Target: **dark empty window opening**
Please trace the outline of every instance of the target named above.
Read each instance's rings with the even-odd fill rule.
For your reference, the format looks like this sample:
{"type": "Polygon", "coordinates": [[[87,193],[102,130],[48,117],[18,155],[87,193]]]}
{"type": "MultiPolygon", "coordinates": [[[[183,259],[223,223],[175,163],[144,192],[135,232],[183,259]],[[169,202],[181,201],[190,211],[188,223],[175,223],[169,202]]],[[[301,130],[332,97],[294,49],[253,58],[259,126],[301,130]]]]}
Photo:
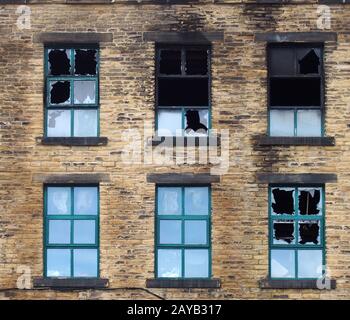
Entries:
{"type": "Polygon", "coordinates": [[[320,229],[319,224],[316,220],[316,222],[310,222],[306,221],[308,222],[300,222],[299,225],[299,239],[300,237],[299,243],[302,244],[312,243],[316,245],[319,243],[319,231],[320,229]]]}
{"type": "Polygon", "coordinates": [[[316,53],[314,49],[311,49],[303,58],[298,61],[299,62],[299,66],[300,74],[318,74],[319,70],[320,60],[316,53]]]}
{"type": "Polygon", "coordinates": [[[66,50],[54,49],[49,51],[48,55],[50,74],[53,75],[69,75],[70,73],[70,69],[71,65],[70,61],[69,50],[66,50]]]}
{"type": "Polygon", "coordinates": [[[285,190],[278,188],[274,188],[272,192],[274,199],[274,203],[272,203],[272,208],[274,213],[279,214],[287,214],[291,215],[294,214],[294,190],[285,190]]]}
{"type": "Polygon", "coordinates": [[[269,67],[269,106],[269,136],[288,136],[319,137],[324,134],[323,123],[324,121],[323,112],[324,99],[323,94],[324,90],[323,71],[323,45],[296,44],[272,44],[268,47],[269,67]]]}
{"type": "Polygon", "coordinates": [[[52,84],[51,83],[50,98],[51,104],[59,104],[69,102],[70,98],[70,82],[68,81],[58,81],[52,84]]]}
{"type": "Polygon", "coordinates": [[[96,69],[97,63],[96,54],[97,50],[88,49],[90,50],[77,49],[79,50],[75,50],[75,74],[80,75],[96,75],[96,69]]]}
{"type": "Polygon", "coordinates": [[[209,64],[210,50],[208,46],[175,46],[171,45],[167,46],[164,45],[157,48],[157,77],[156,82],[157,120],[156,127],[159,132],[171,131],[172,133],[177,128],[186,135],[199,134],[207,134],[209,129],[210,103],[210,71],[209,64]],[[168,117],[174,117],[175,123],[168,117]],[[167,113],[166,109],[170,110],[167,113]]]}
{"type": "Polygon", "coordinates": [[[295,238],[294,235],[294,222],[286,221],[278,221],[273,224],[274,234],[274,239],[278,240],[282,240],[281,241],[289,244],[293,242],[295,238]]]}

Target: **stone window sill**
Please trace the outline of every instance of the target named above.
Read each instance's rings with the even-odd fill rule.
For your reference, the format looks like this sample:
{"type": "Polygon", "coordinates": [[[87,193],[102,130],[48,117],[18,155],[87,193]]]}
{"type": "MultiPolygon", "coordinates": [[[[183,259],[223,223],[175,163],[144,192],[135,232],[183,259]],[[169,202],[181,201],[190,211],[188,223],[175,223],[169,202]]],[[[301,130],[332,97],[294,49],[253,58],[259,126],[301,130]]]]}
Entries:
{"type": "Polygon", "coordinates": [[[108,141],[108,137],[40,137],[36,139],[38,144],[47,145],[53,145],[74,146],[102,146],[107,145],[108,141]]]}
{"type": "Polygon", "coordinates": [[[107,288],[109,283],[108,279],[96,278],[50,278],[40,277],[33,279],[33,284],[34,288],[42,288],[65,289],[96,289],[107,288]]]}
{"type": "MultiPolygon", "coordinates": [[[[317,280],[283,280],[282,280],[263,279],[259,281],[259,287],[262,289],[315,289],[320,290],[322,289],[317,286],[317,280]]],[[[326,280],[330,282],[328,288],[327,285],[323,283],[324,287],[328,289],[336,289],[336,280],[332,279],[330,279],[326,280]]]]}
{"type": "Polygon", "coordinates": [[[177,145],[186,147],[187,145],[199,147],[197,146],[220,146],[220,136],[164,136],[156,136],[149,139],[148,140],[148,145],[157,146],[161,144],[164,146],[172,147],[177,145]]]}
{"type": "Polygon", "coordinates": [[[335,138],[333,137],[276,137],[264,136],[259,138],[258,144],[261,146],[287,146],[291,145],[298,146],[334,146],[335,144],[335,138]]]}
{"type": "Polygon", "coordinates": [[[146,287],[149,288],[219,288],[221,287],[221,283],[220,279],[147,279],[146,282],[146,287]]]}

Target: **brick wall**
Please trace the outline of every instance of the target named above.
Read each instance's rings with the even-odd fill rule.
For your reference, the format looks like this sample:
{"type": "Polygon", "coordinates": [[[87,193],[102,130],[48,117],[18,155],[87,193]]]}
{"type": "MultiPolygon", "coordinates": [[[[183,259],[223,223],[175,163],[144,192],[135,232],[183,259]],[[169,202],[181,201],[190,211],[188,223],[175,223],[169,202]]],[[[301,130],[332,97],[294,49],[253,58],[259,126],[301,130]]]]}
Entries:
{"type": "Polygon", "coordinates": [[[350,175],[348,170],[350,163],[349,135],[350,115],[349,67],[350,47],[350,11],[346,5],[331,5],[331,30],[317,30],[317,4],[291,4],[275,5],[243,4],[236,1],[205,2],[191,5],[159,5],[151,3],[129,4],[125,1],[113,4],[69,5],[57,0],[49,4],[42,4],[38,1],[30,1],[31,17],[31,28],[22,30],[17,27],[17,5],[0,3],[0,155],[0,299],[58,298],[78,299],[130,299],[134,298],[155,299],[159,296],[170,299],[224,299],[321,298],[342,299],[350,297],[350,238],[349,231],[350,175]],[[229,150],[231,165],[227,173],[221,176],[220,183],[212,185],[212,258],[213,277],[221,279],[221,289],[146,289],[145,280],[154,276],[154,208],[155,186],[145,180],[148,173],[208,172],[210,165],[127,165],[122,162],[121,151],[127,142],[122,140],[122,130],[133,128],[143,131],[145,121],[154,124],[154,43],[142,40],[145,31],[224,31],[224,41],[212,42],[212,128],[230,130],[229,150]],[[32,178],[38,175],[50,173],[109,173],[110,181],[100,183],[100,256],[101,277],[109,279],[109,289],[65,292],[50,290],[16,290],[19,266],[30,266],[32,277],[43,276],[43,184],[32,178]],[[268,275],[268,222],[267,185],[257,183],[256,172],[293,173],[337,173],[338,183],[326,184],[326,245],[327,263],[333,278],[337,280],[337,290],[266,290],[259,288],[258,281],[268,275]],[[266,43],[253,41],[256,32],[288,32],[320,31],[337,32],[338,42],[325,42],[326,102],[326,136],[335,137],[336,146],[258,146],[257,139],[267,133],[267,92],[266,43]],[[101,43],[100,100],[100,130],[109,140],[107,146],[44,146],[37,137],[43,137],[43,43],[33,42],[34,35],[41,32],[91,32],[112,32],[114,41],[101,43]]]}

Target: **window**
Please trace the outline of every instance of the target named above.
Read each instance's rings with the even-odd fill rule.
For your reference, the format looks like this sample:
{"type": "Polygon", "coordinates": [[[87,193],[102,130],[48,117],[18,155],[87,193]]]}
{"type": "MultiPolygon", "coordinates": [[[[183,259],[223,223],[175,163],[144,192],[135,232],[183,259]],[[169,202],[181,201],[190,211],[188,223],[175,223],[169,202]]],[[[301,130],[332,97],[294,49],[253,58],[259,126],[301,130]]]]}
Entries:
{"type": "Polygon", "coordinates": [[[156,278],[210,278],[211,274],[210,229],[210,187],[206,186],[198,186],[184,187],[173,186],[169,187],[157,187],[156,226],[156,278]]]}
{"type": "Polygon", "coordinates": [[[84,185],[74,186],[63,186],[51,185],[45,187],[45,199],[44,203],[45,213],[44,229],[45,239],[45,277],[99,277],[99,240],[98,236],[99,224],[99,191],[98,186],[88,186],[84,185]]]}
{"type": "Polygon", "coordinates": [[[63,47],[49,47],[45,49],[45,68],[46,90],[45,127],[45,135],[48,137],[97,137],[99,133],[99,93],[98,48],[86,46],[81,48],[63,47]]]}
{"type": "Polygon", "coordinates": [[[162,46],[157,48],[157,75],[156,80],[157,90],[156,101],[157,105],[156,124],[156,129],[158,132],[158,136],[192,135],[199,136],[207,135],[210,127],[210,48],[207,46],[162,46]]]}
{"type": "Polygon", "coordinates": [[[270,45],[268,50],[269,54],[269,132],[270,136],[287,136],[310,137],[318,137],[323,136],[323,93],[324,89],[323,82],[323,45],[312,45],[296,44],[294,45],[270,45]]]}
{"type": "Polygon", "coordinates": [[[269,191],[270,215],[270,278],[276,279],[315,279],[322,276],[325,263],[324,250],[324,186],[270,186],[269,191]]]}

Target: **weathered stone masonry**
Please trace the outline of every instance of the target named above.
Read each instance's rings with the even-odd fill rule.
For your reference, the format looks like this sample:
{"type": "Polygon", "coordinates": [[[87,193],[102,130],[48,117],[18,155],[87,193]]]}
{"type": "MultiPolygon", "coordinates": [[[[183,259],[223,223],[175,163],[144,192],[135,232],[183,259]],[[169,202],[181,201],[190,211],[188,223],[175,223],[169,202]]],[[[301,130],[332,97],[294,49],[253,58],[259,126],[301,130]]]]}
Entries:
{"type": "Polygon", "coordinates": [[[179,4],[164,4],[154,1],[75,1],[54,0],[4,1],[0,2],[0,172],[0,299],[111,299],[156,298],[203,299],[270,299],[275,298],[348,299],[350,295],[350,218],[349,214],[350,192],[350,131],[350,10],[347,4],[331,3],[331,30],[317,29],[318,2],[314,0],[267,3],[263,1],[195,1],[179,4]],[[223,34],[223,39],[212,40],[212,128],[230,130],[229,150],[231,165],[228,172],[212,183],[212,260],[213,278],[221,280],[221,287],[208,289],[146,288],[146,280],[154,277],[154,213],[155,185],[146,178],[151,173],[209,173],[210,165],[124,165],[121,160],[121,151],[127,142],[122,140],[122,130],[133,128],[143,131],[145,120],[154,125],[154,64],[155,42],[144,35],[160,32],[202,32],[223,34]],[[267,181],[261,174],[327,174],[326,193],[326,246],[327,264],[337,289],[329,290],[297,289],[263,289],[259,283],[268,274],[268,234],[267,181]],[[59,181],[66,174],[73,174],[71,180],[88,179],[100,182],[100,260],[101,278],[109,279],[109,287],[101,289],[80,289],[64,291],[45,288],[17,289],[18,267],[29,267],[33,278],[43,276],[43,181],[59,181]],[[259,38],[258,33],[285,33],[326,33],[324,57],[326,92],[326,108],[325,129],[330,142],[271,145],[262,142],[267,131],[267,91],[266,40],[259,38]],[[43,41],[39,34],[50,33],[109,33],[100,43],[100,136],[109,139],[98,145],[50,145],[43,142],[43,41]],[[31,29],[18,29],[16,9],[24,3],[31,9],[31,29]]]}

